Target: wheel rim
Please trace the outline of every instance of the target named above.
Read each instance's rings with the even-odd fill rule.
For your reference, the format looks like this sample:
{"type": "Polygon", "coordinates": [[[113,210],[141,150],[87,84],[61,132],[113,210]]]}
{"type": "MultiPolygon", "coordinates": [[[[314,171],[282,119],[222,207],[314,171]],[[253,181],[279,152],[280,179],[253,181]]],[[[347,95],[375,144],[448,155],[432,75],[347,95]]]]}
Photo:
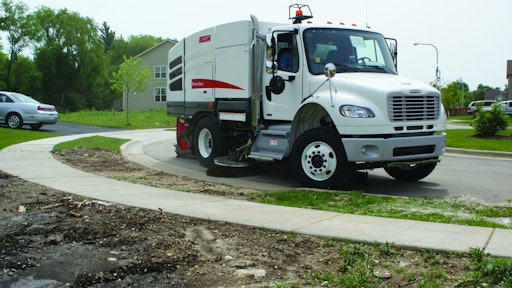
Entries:
{"type": "Polygon", "coordinates": [[[197,146],[198,144],[198,150],[200,154],[203,158],[208,158],[212,152],[212,137],[211,133],[208,129],[204,128],[205,129],[202,129],[198,135],[197,146]]]}
{"type": "Polygon", "coordinates": [[[9,127],[14,128],[19,126],[20,122],[20,118],[16,115],[13,115],[9,117],[8,123],[9,127]]]}
{"type": "Polygon", "coordinates": [[[330,178],[334,173],[336,169],[337,165],[337,158],[335,152],[330,145],[320,141],[316,141],[311,143],[304,148],[302,155],[301,162],[303,170],[308,176],[310,178],[316,181],[323,181],[330,178]]]}

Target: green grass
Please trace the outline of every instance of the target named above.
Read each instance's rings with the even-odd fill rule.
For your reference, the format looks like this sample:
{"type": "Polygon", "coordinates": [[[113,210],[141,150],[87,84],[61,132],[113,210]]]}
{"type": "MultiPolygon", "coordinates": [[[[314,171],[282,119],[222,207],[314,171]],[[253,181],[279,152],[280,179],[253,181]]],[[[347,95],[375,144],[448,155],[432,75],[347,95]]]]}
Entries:
{"type": "Polygon", "coordinates": [[[125,139],[113,138],[109,137],[97,136],[92,136],[90,137],[81,138],[74,140],[60,143],[54,146],[53,150],[57,151],[65,149],[72,149],[80,147],[85,148],[97,148],[107,150],[115,151],[119,152],[122,145],[130,140],[125,139]]]}
{"type": "Polygon", "coordinates": [[[13,129],[4,127],[0,127],[0,150],[6,147],[11,145],[29,141],[58,136],[62,136],[62,134],[52,133],[48,132],[36,131],[20,129],[13,129]]]}
{"type": "MultiPolygon", "coordinates": [[[[477,150],[499,151],[504,152],[512,152],[512,140],[508,139],[498,139],[480,138],[474,137],[475,133],[475,129],[454,129],[446,131],[447,135],[446,142],[447,147],[468,149],[477,150]]],[[[501,136],[512,136],[512,130],[509,129],[498,134],[501,136]]]]}
{"type": "Polygon", "coordinates": [[[510,219],[512,212],[512,205],[504,206],[490,206],[453,200],[439,200],[424,198],[390,197],[365,194],[359,191],[343,192],[322,192],[293,190],[287,191],[262,193],[254,194],[249,197],[256,201],[267,204],[336,212],[343,213],[402,219],[476,226],[505,228],[510,229],[512,225],[503,223],[499,220],[510,219]]]}
{"type": "Polygon", "coordinates": [[[63,113],[59,114],[59,121],[98,126],[126,129],[138,129],[161,128],[174,128],[176,125],[176,117],[167,117],[165,109],[152,109],[145,111],[132,111],[128,113],[128,120],[127,117],[126,112],[108,111],[91,111],[87,110],[70,113],[63,113]],[[131,125],[127,125],[128,122],[131,125]]]}

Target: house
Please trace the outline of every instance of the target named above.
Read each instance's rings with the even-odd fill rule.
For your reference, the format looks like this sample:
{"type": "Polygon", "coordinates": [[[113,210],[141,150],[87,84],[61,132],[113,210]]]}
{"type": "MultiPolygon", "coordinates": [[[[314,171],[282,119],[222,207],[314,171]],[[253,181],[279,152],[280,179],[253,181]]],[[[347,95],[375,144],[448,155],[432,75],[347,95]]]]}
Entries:
{"type": "Polygon", "coordinates": [[[502,101],[507,100],[507,96],[508,96],[506,91],[497,91],[494,90],[490,91],[486,91],[484,96],[484,100],[493,100],[498,102],[502,101]]]}
{"type": "MultiPolygon", "coordinates": [[[[166,109],[167,64],[168,51],[178,42],[167,38],[166,40],[155,46],[139,54],[134,58],[141,58],[141,66],[147,66],[152,72],[150,78],[147,80],[151,83],[146,90],[142,92],[138,92],[128,95],[129,110],[131,111],[155,109],[166,109]]],[[[123,92],[123,110],[126,110],[126,96],[123,92]]]]}

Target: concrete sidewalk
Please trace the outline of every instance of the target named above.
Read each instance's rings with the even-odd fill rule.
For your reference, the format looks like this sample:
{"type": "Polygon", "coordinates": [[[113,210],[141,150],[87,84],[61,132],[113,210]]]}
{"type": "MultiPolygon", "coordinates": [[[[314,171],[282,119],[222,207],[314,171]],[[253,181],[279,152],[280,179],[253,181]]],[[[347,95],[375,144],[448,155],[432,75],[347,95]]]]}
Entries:
{"type": "MultiPolygon", "coordinates": [[[[32,141],[8,147],[0,151],[0,169],[23,179],[66,192],[116,203],[156,210],[161,209],[166,212],[216,221],[223,221],[264,228],[372,243],[394,243],[403,247],[466,252],[470,248],[484,248],[486,252],[497,256],[512,257],[512,230],[424,222],[355,215],[261,204],[193,193],[188,193],[139,185],[113,180],[77,170],[63,164],[54,159],[50,152],[55,144],[83,137],[91,136],[91,133],[32,141]]],[[[112,132],[93,134],[133,140],[124,146],[124,153],[131,158],[138,158],[143,162],[157,161],[143,157],[145,145],[172,137],[173,133],[160,129],[112,132]]]]}

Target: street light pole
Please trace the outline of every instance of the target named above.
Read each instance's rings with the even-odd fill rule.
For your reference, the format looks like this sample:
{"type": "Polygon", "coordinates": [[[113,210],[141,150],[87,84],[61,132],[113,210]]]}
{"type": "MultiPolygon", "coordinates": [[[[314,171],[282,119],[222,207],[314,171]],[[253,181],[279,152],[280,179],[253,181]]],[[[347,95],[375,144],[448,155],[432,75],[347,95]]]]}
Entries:
{"type": "Polygon", "coordinates": [[[434,48],[436,53],[436,69],[435,73],[436,76],[435,81],[438,89],[439,87],[440,89],[440,72],[438,62],[438,50],[436,46],[430,43],[421,43],[418,42],[414,43],[414,46],[423,45],[430,46],[434,48]]]}

